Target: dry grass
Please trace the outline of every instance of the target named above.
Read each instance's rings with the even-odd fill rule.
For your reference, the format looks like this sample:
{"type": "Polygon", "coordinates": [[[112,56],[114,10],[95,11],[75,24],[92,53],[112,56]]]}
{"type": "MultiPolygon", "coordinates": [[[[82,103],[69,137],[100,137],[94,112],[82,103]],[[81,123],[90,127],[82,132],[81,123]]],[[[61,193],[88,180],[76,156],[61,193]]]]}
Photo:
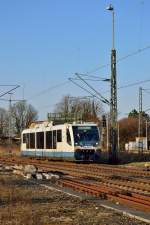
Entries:
{"type": "Polygon", "coordinates": [[[141,167],[150,166],[150,161],[146,161],[148,162],[135,162],[126,164],[125,166],[130,166],[141,167]]]}
{"type": "Polygon", "coordinates": [[[145,224],[126,217],[122,215],[109,210],[104,209],[97,203],[90,201],[81,201],[60,193],[41,188],[40,186],[30,183],[20,178],[10,174],[4,176],[0,174],[0,225],[60,225],[106,225],[104,224],[119,225],[123,224],[126,225],[140,225],[145,224]]]}
{"type": "Polygon", "coordinates": [[[12,145],[10,146],[7,144],[3,145],[5,144],[1,145],[0,146],[0,156],[6,156],[10,154],[15,155],[20,155],[20,146],[16,145],[12,145]]]}

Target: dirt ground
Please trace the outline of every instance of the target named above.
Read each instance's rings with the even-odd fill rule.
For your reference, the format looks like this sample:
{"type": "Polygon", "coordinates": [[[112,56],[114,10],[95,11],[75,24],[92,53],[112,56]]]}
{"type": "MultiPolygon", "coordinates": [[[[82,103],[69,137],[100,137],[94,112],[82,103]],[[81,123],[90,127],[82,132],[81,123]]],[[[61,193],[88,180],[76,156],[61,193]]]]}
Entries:
{"type": "Polygon", "coordinates": [[[15,145],[17,144],[10,145],[6,143],[7,144],[1,144],[0,142],[0,156],[6,156],[12,154],[10,155],[15,155],[19,156],[20,154],[20,145],[15,145]]]}
{"type": "Polygon", "coordinates": [[[0,172],[0,224],[3,225],[60,225],[109,225],[142,225],[147,224],[133,219],[132,219],[110,210],[101,207],[99,203],[95,203],[91,200],[80,200],[59,192],[50,190],[43,188],[36,184],[29,183],[29,181],[25,180],[21,177],[7,173],[0,172]]]}

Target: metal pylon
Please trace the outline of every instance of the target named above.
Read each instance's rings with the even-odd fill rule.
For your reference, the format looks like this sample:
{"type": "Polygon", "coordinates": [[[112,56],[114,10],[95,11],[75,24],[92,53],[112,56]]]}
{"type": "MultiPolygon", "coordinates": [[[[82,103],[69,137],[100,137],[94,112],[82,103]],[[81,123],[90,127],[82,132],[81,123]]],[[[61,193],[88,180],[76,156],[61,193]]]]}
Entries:
{"type": "Polygon", "coordinates": [[[116,50],[114,49],[112,49],[111,54],[111,96],[110,113],[110,144],[109,159],[110,163],[117,163],[118,159],[118,154],[117,137],[117,89],[116,72],[116,50]]]}

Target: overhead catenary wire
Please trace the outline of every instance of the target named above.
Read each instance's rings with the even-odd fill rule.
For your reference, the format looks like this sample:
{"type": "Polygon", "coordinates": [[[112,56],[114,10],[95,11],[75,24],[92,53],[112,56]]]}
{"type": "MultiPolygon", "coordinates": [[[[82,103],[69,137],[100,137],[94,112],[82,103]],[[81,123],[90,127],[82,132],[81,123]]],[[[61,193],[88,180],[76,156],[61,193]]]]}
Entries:
{"type": "Polygon", "coordinates": [[[80,85],[71,78],[68,78],[69,80],[70,81],[75,84],[75,85],[79,87],[85,91],[90,94],[94,97],[101,101],[102,102],[108,104],[108,103],[104,101],[106,100],[101,99],[101,98],[94,94],[90,91],[84,87],[80,85]]]}
{"type": "MultiPolygon", "coordinates": [[[[48,88],[34,95],[27,99],[29,101],[38,97],[44,94],[45,94],[50,91],[56,89],[61,86],[65,85],[66,84],[70,81],[71,81],[69,78],[68,80],[62,83],[60,83],[54,86],[48,88]]],[[[118,59],[116,63],[118,63],[120,61],[127,59],[127,58],[138,54],[148,49],[150,49],[150,45],[147,46],[143,48],[138,49],[138,50],[128,54],[118,59]]],[[[106,67],[110,66],[110,63],[106,63],[108,64],[105,64],[94,69],[90,71],[83,75],[87,76],[100,79],[99,77],[90,75],[90,73],[95,72],[106,67]]]]}
{"type": "MultiPolygon", "coordinates": [[[[11,102],[16,102],[23,101],[21,102],[25,101],[24,102],[27,100],[23,99],[17,99],[13,100],[12,98],[11,102]]],[[[9,102],[11,100],[8,99],[0,98],[0,101],[4,101],[9,102]]]]}
{"type": "Polygon", "coordinates": [[[75,75],[79,78],[80,78],[82,82],[83,82],[92,90],[96,93],[96,95],[100,96],[100,98],[104,101],[105,101],[106,104],[110,104],[110,102],[105,98],[96,90],[89,84],[77,73],[75,75]]]}
{"type": "Polygon", "coordinates": [[[49,87],[50,88],[45,89],[42,91],[34,95],[27,99],[29,101],[38,97],[42,95],[47,93],[48,92],[53,91],[53,90],[65,85],[70,82],[68,81],[68,79],[67,81],[60,83],[57,84],[57,85],[49,87]]]}
{"type": "MultiPolygon", "coordinates": [[[[116,60],[116,64],[117,63],[126,59],[127,59],[132,56],[137,55],[143,52],[144,51],[148,50],[149,48],[150,50],[150,45],[145,46],[147,47],[140,48],[137,50],[122,57],[118,58],[118,60],[116,60]]],[[[86,73],[88,75],[89,74],[90,75],[92,73],[99,71],[99,70],[107,67],[111,65],[111,63],[106,63],[106,64],[99,66],[94,69],[91,70],[86,73]]]]}
{"type": "Polygon", "coordinates": [[[150,89],[143,89],[142,87],[142,90],[148,94],[150,94],[150,89]]]}
{"type": "MultiPolygon", "coordinates": [[[[106,78],[93,75],[89,75],[87,74],[77,73],[81,76],[84,77],[84,80],[90,80],[91,79],[92,80],[93,78],[93,81],[110,81],[110,78],[108,78],[104,77],[106,78]]],[[[76,79],[77,81],[77,78],[73,78],[76,79]]]]}
{"type": "Polygon", "coordinates": [[[9,90],[5,92],[0,95],[0,98],[6,95],[7,94],[8,94],[13,91],[20,87],[20,85],[15,85],[15,87],[10,89],[11,90],[9,90]]]}
{"type": "Polygon", "coordinates": [[[148,80],[143,80],[139,81],[129,84],[118,87],[118,89],[126,88],[134,86],[141,85],[142,83],[146,83],[150,82],[150,79],[146,79],[148,80]]]}
{"type": "MultiPolygon", "coordinates": [[[[69,77],[68,81],[63,82],[56,85],[48,88],[32,96],[28,99],[27,100],[29,101],[35,98],[45,94],[50,91],[56,89],[56,91],[58,87],[63,86],[70,82],[70,81],[87,92],[91,94],[88,90],[84,88],[75,82],[70,78],[69,77]]],[[[148,49],[150,49],[150,45],[147,46],[143,48],[138,49],[138,50],[126,55],[122,57],[117,60],[117,63],[130,57],[141,53],[142,52],[148,49]]],[[[110,63],[107,63],[107,64],[100,66],[90,71],[83,75],[97,79],[98,78],[99,80],[99,81],[102,79],[97,76],[91,75],[90,74],[90,73],[95,72],[103,68],[110,66],[110,63]]],[[[126,88],[138,85],[142,83],[145,83],[150,82],[150,80],[142,80],[134,83],[128,84],[117,88],[119,89],[126,88]]],[[[17,85],[0,85],[1,86],[14,86],[14,87],[17,85]]],[[[92,96],[97,97],[96,95],[92,94],[92,96]]],[[[93,81],[98,81],[98,80],[94,80],[93,78],[93,81]]],[[[98,99],[101,101],[102,101],[102,99],[98,99]]],[[[12,90],[13,89],[9,90],[12,91],[12,90]]],[[[2,97],[1,95],[0,97],[2,97]]],[[[91,80],[92,82],[92,79],[91,80]]]]}
{"type": "MultiPolygon", "coordinates": [[[[100,82],[98,81],[104,81],[101,79],[97,79],[99,78],[95,79],[97,78],[84,78],[84,80],[93,81],[98,82],[96,81],[100,82]]],[[[75,80],[81,80],[78,78],[72,78],[75,80]]]]}

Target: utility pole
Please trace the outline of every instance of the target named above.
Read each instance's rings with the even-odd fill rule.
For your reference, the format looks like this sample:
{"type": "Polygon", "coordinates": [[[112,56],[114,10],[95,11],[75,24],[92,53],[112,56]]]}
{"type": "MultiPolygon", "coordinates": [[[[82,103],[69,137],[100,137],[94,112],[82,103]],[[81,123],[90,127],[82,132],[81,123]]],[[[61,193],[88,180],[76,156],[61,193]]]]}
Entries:
{"type": "Polygon", "coordinates": [[[139,87],[139,123],[138,136],[141,137],[143,136],[143,128],[142,130],[143,126],[143,122],[142,113],[142,107],[143,109],[142,105],[143,106],[142,91],[142,87],[139,87]]]}
{"type": "Polygon", "coordinates": [[[145,127],[146,125],[145,129],[146,127],[146,150],[148,150],[148,120],[146,118],[146,122],[145,127]]]}
{"type": "Polygon", "coordinates": [[[10,95],[9,102],[9,153],[11,153],[11,138],[12,134],[11,129],[12,128],[11,123],[11,104],[12,100],[11,97],[12,93],[11,92],[7,93],[10,95]]]}
{"type": "Polygon", "coordinates": [[[119,120],[118,122],[118,127],[117,125],[118,133],[118,151],[120,151],[120,129],[119,120]]]}
{"type": "Polygon", "coordinates": [[[107,114],[107,121],[106,119],[107,125],[107,151],[108,153],[110,148],[109,145],[109,114],[107,114]]]}
{"type": "Polygon", "coordinates": [[[114,19],[115,15],[114,8],[111,4],[110,4],[108,8],[106,9],[112,11],[112,41],[111,60],[111,90],[110,109],[110,143],[109,158],[109,162],[114,164],[118,162],[118,156],[117,137],[117,89],[116,70],[116,55],[115,42],[115,38],[114,19]]]}

